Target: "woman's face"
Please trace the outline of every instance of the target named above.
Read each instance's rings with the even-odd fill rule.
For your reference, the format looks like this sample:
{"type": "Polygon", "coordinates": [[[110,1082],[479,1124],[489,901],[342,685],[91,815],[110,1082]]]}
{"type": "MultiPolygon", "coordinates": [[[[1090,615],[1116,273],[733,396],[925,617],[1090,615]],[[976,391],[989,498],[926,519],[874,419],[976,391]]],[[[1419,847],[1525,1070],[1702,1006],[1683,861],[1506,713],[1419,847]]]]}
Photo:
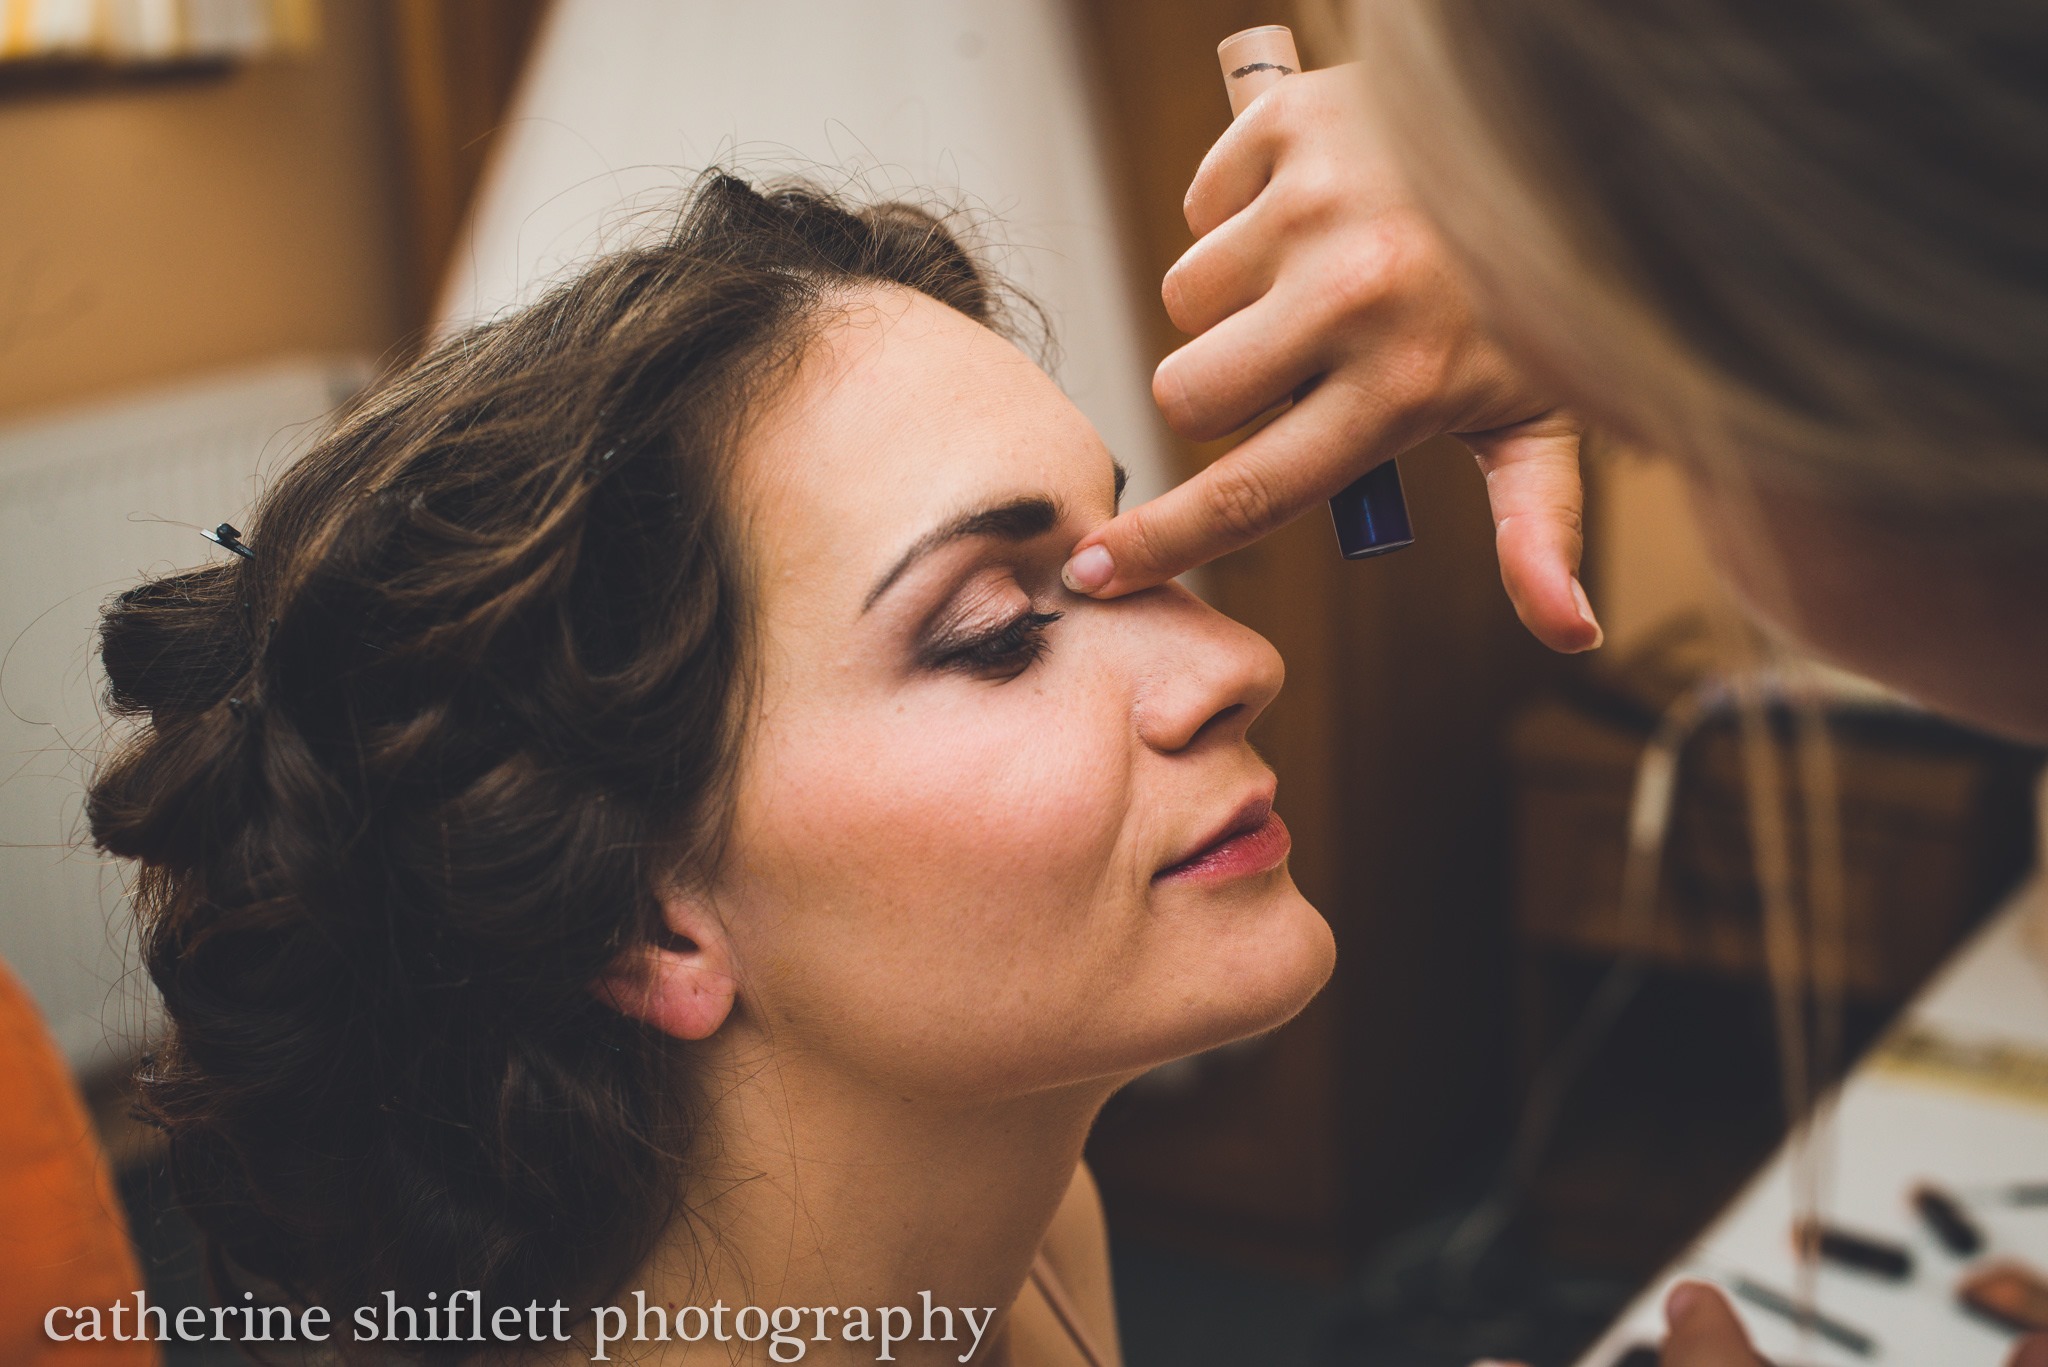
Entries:
{"type": "Polygon", "coordinates": [[[1113,515],[1120,475],[1098,435],[1042,370],[998,335],[920,294],[882,289],[853,300],[742,445],[738,486],[758,578],[758,698],[745,732],[729,857],[712,904],[728,935],[740,988],[732,1029],[768,1033],[782,1068],[806,1062],[914,1097],[983,1098],[1132,1075],[1151,1065],[1273,1026],[1302,1008],[1332,970],[1332,937],[1289,877],[1285,828],[1269,814],[1275,778],[1246,741],[1246,730],[1281,687],[1282,661],[1264,640],[1173,585],[1106,604],[1066,593],[1058,569],[1077,538],[1113,515]]]}

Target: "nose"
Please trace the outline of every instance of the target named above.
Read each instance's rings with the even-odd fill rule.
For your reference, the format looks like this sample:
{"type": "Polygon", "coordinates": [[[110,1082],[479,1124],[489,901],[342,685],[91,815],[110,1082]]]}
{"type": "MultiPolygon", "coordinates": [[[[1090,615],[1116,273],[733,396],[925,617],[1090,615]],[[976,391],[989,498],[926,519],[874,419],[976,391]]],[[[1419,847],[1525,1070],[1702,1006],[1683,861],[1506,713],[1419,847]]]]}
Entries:
{"type": "Polygon", "coordinates": [[[1147,746],[1161,753],[1179,752],[1199,744],[1241,742],[1252,723],[1281,691],[1285,667],[1276,649],[1258,633],[1217,611],[1178,585],[1170,583],[1133,597],[1158,597],[1145,614],[1148,659],[1142,669],[1135,705],[1138,733],[1147,746]]]}

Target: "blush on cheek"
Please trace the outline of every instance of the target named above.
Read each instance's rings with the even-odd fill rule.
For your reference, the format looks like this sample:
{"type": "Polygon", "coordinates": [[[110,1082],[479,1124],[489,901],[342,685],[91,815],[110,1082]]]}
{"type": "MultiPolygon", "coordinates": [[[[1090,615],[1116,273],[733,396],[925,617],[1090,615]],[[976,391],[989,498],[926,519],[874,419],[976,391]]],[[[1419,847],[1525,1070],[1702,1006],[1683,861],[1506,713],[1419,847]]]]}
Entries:
{"type": "Polygon", "coordinates": [[[1128,802],[1128,743],[1084,730],[1071,710],[1040,694],[1037,707],[962,704],[826,719],[814,726],[774,728],[743,782],[741,818],[745,843],[764,873],[778,865],[801,876],[803,886],[887,908],[898,923],[913,924],[920,906],[1028,906],[1048,929],[1085,911],[1111,875],[1128,802]]]}
{"type": "Polygon", "coordinates": [[[964,877],[1013,894],[1036,885],[1044,890],[1031,900],[1092,897],[1113,856],[1128,794],[1122,747],[1089,743],[1071,723],[1050,719],[1027,734],[990,733],[970,727],[911,728],[890,747],[890,773],[876,772],[883,792],[874,794],[875,808],[905,835],[909,853],[934,866],[953,866],[964,877]]]}

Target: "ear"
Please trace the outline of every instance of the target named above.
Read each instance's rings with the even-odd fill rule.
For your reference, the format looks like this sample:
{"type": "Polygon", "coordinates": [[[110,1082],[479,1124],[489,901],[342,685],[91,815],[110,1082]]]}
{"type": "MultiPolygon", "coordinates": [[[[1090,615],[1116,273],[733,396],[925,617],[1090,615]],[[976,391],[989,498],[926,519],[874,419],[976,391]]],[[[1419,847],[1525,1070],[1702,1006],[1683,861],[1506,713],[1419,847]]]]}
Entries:
{"type": "Polygon", "coordinates": [[[596,986],[598,996],[623,1014],[679,1039],[700,1040],[714,1035],[729,1015],[737,995],[729,942],[722,926],[705,905],[673,892],[665,895],[663,909],[668,931],[660,943],[642,945],[629,952],[596,986]]]}

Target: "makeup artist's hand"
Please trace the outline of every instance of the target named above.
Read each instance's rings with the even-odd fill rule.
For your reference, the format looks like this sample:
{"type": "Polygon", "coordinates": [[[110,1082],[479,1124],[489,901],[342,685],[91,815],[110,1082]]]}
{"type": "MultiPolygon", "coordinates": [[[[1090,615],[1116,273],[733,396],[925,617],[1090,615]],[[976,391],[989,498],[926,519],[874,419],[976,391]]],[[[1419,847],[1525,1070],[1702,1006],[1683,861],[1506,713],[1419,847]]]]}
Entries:
{"type": "Polygon", "coordinates": [[[1354,67],[1339,67],[1287,78],[1259,98],[1210,150],[1186,196],[1186,217],[1198,241],[1167,274],[1162,293],[1172,321],[1196,338],[1158,366],[1153,393],[1172,430],[1195,441],[1223,437],[1293,396],[1289,409],[1186,484],[1123,514],[1079,543],[1068,566],[1068,587],[1106,598],[1147,587],[1251,542],[1317,506],[1369,469],[1439,433],[1455,433],[1474,451],[1487,477],[1503,581],[1525,625],[1552,648],[1578,652],[1602,639],[1576,576],[1582,547],[1578,422],[1524,380],[1485,335],[1435,236],[1406,198],[1372,129],[1354,67]]]}

